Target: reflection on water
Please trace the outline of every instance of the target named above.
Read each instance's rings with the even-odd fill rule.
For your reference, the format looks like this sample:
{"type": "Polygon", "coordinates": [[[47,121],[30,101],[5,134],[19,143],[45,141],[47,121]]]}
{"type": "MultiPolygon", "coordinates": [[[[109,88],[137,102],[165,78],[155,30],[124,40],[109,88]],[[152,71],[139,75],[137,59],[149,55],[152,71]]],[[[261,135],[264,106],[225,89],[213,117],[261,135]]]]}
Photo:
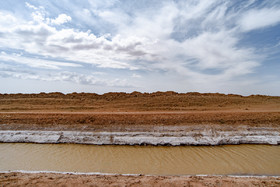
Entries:
{"type": "Polygon", "coordinates": [[[259,174],[280,175],[280,146],[258,145],[238,145],[216,146],[180,146],[174,147],[156,146],[101,146],[89,145],[67,144],[39,144],[13,143],[0,143],[0,171],[15,170],[30,170],[37,171],[39,170],[62,171],[115,173],[148,174],[175,175],[180,174],[259,174]]]}

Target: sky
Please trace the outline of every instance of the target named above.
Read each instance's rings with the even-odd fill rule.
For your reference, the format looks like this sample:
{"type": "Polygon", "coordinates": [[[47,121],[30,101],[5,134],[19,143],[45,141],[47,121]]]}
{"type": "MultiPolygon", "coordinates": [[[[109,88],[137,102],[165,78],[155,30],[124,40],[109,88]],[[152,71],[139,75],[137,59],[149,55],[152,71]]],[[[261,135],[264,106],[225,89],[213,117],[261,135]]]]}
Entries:
{"type": "Polygon", "coordinates": [[[77,92],[89,92],[102,94],[108,92],[150,92],[161,91],[219,93],[248,95],[256,94],[280,96],[280,0],[274,0],[178,0],[82,0],[41,0],[10,0],[0,2],[0,93],[25,93],[58,92],[68,93],[77,92]]]}

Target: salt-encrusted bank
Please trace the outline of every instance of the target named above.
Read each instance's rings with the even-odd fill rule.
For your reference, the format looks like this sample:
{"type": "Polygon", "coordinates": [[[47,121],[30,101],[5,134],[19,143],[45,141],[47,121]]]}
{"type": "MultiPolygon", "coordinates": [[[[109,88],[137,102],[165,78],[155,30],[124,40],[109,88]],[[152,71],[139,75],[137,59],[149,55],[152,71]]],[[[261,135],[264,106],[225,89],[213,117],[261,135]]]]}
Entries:
{"type": "Polygon", "coordinates": [[[280,144],[280,136],[279,129],[269,128],[260,128],[262,129],[249,130],[232,130],[228,131],[222,130],[197,130],[178,132],[89,132],[67,131],[4,131],[6,130],[0,131],[0,142],[11,143],[23,142],[26,143],[71,143],[84,144],[107,145],[141,145],[145,144],[154,145],[210,145],[237,144],[268,144],[275,145],[280,144]]]}

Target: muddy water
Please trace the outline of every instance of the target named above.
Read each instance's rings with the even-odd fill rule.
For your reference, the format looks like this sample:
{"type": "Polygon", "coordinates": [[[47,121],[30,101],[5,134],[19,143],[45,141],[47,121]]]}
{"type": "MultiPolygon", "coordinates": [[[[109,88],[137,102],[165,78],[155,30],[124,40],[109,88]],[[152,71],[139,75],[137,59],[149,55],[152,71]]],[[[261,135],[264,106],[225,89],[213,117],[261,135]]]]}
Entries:
{"type": "Polygon", "coordinates": [[[16,144],[0,143],[0,171],[15,170],[29,170],[36,171],[40,170],[59,171],[92,172],[114,173],[149,174],[176,175],[179,174],[257,174],[280,175],[280,146],[256,145],[238,145],[216,146],[180,146],[176,147],[130,146],[102,146],[69,144],[16,144]]]}

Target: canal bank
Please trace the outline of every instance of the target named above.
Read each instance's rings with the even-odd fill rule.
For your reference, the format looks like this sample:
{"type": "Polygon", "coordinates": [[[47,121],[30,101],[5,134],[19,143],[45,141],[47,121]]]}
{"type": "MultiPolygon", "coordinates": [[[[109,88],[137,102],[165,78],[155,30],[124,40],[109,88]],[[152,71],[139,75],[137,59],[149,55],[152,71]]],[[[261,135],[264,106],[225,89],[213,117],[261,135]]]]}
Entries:
{"type": "Polygon", "coordinates": [[[134,176],[120,175],[105,175],[107,176],[96,174],[83,174],[75,173],[77,174],[69,173],[48,173],[44,172],[40,173],[20,172],[15,172],[1,173],[0,171],[0,184],[3,184],[5,186],[151,186],[155,187],[168,186],[222,186],[251,186],[280,186],[280,177],[266,176],[154,176],[138,175],[134,176]]]}
{"type": "Polygon", "coordinates": [[[39,131],[17,130],[4,130],[0,131],[0,142],[7,143],[71,143],[82,144],[105,145],[170,145],[174,146],[181,145],[206,145],[251,144],[263,144],[276,145],[280,143],[280,128],[276,127],[257,127],[251,128],[244,126],[240,128],[227,129],[221,126],[206,126],[174,126],[171,128],[163,128],[159,126],[158,127],[152,126],[157,131],[146,131],[132,132],[128,130],[127,132],[94,132],[72,131],[39,131]]]}

